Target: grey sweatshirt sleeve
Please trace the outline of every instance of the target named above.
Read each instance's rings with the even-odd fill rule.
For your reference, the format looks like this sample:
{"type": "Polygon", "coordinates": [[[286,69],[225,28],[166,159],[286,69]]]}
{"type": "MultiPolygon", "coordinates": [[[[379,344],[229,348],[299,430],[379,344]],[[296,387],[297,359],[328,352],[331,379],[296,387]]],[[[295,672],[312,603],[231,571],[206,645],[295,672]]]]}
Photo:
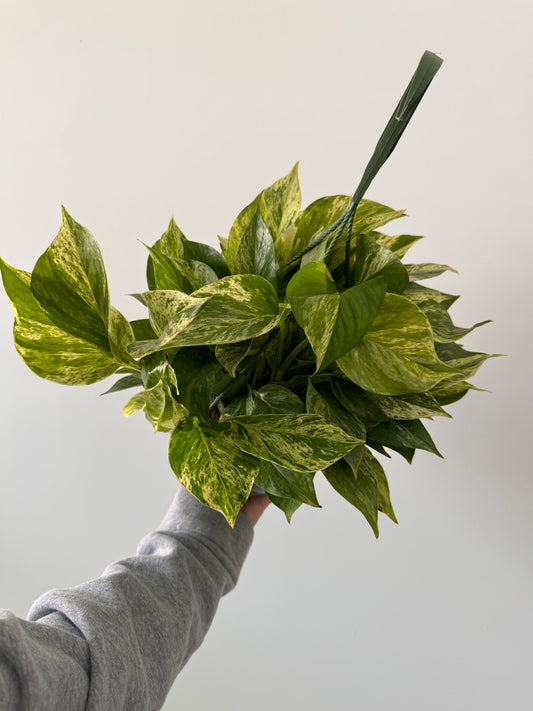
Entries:
{"type": "Polygon", "coordinates": [[[70,589],[52,590],[39,598],[30,609],[27,621],[0,609],[0,711],[154,711],[161,708],[176,676],[203,639],[213,619],[220,597],[234,587],[253,538],[253,526],[241,512],[232,530],[222,515],[204,506],[181,487],[160,526],[142,539],[134,556],[109,565],[100,577],[70,589]]]}

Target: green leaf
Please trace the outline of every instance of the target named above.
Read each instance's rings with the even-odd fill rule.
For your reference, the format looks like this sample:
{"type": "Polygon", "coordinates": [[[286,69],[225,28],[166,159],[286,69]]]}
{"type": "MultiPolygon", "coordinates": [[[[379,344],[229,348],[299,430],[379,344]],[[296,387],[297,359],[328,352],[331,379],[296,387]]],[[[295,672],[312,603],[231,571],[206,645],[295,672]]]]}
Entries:
{"type": "Polygon", "coordinates": [[[368,460],[368,456],[364,456],[356,472],[343,458],[323,471],[330,485],[345,499],[362,513],[370,525],[376,537],[379,537],[378,522],[378,488],[373,469],[368,460]]]}
{"type": "Polygon", "coordinates": [[[157,338],[157,335],[153,329],[150,323],[150,319],[139,319],[130,322],[134,335],[134,340],[151,340],[157,338]]]}
{"type": "Polygon", "coordinates": [[[389,485],[383,468],[379,461],[365,447],[363,460],[359,470],[369,469],[372,473],[376,481],[378,493],[378,509],[388,516],[393,522],[398,523],[397,519],[394,512],[390,497],[389,485]]]}
{"type": "Polygon", "coordinates": [[[148,292],[143,295],[147,301],[152,324],[156,330],[166,323],[158,339],[151,341],[140,341],[128,346],[128,352],[135,358],[160,350],[173,347],[238,342],[267,332],[276,327],[280,319],[279,306],[276,294],[271,284],[260,276],[252,275],[233,275],[206,286],[189,296],[180,292],[164,291],[148,292]]]}
{"type": "Polygon", "coordinates": [[[297,395],[287,388],[277,384],[266,384],[259,389],[255,394],[254,406],[251,414],[300,414],[305,413],[305,408],[304,404],[297,395]]]}
{"type": "Polygon", "coordinates": [[[212,355],[209,348],[200,346],[181,348],[174,357],[172,364],[177,380],[177,388],[179,392],[179,399],[193,414],[205,419],[209,419],[209,408],[212,394],[217,391],[217,385],[224,375],[223,368],[212,355]]]}
{"type": "Polygon", "coordinates": [[[259,207],[258,206],[252,219],[245,229],[235,253],[233,272],[237,274],[255,274],[264,278],[276,288],[276,275],[274,241],[271,233],[261,215],[259,207]]]}
{"type": "Polygon", "coordinates": [[[302,505],[302,502],[294,499],[279,497],[267,492],[268,497],[272,503],[285,513],[286,518],[288,523],[290,523],[293,515],[298,508],[302,505]]]}
{"type": "Polygon", "coordinates": [[[310,414],[288,415],[265,415],[239,416],[228,420],[232,427],[223,433],[229,444],[255,456],[291,470],[305,472],[316,471],[332,463],[352,449],[359,442],[339,428],[326,422],[322,417],[310,414]]]}
{"type": "Polygon", "coordinates": [[[15,348],[28,367],[38,376],[52,381],[67,385],[76,385],[91,384],[103,379],[115,372],[120,364],[112,356],[108,351],[103,351],[92,343],[66,332],[54,325],[35,299],[30,288],[31,275],[27,272],[15,268],[0,259],[0,268],[5,289],[12,303],[14,315],[14,326],[13,331],[15,348]]]}
{"type": "Polygon", "coordinates": [[[424,237],[404,234],[392,236],[383,234],[375,231],[372,235],[377,241],[395,253],[398,258],[402,259],[413,244],[414,244],[424,237]]]}
{"type": "Polygon", "coordinates": [[[455,273],[459,273],[455,269],[447,265],[428,263],[420,263],[418,264],[406,264],[404,265],[409,275],[409,279],[413,282],[436,277],[442,274],[446,271],[451,271],[455,273]]]}
{"type": "MultiPolygon", "coordinates": [[[[413,458],[415,453],[415,448],[411,448],[402,446],[392,445],[386,445],[391,449],[397,452],[406,459],[407,463],[412,463],[413,458]]],[[[370,439],[367,439],[367,445],[373,449],[377,451],[386,457],[391,459],[391,455],[386,451],[381,443],[375,442],[370,439]]]]}
{"type": "Polygon", "coordinates": [[[317,499],[315,488],[313,482],[314,473],[309,472],[305,473],[292,471],[275,465],[268,461],[262,460],[260,464],[260,468],[255,483],[263,489],[267,494],[273,494],[278,497],[287,498],[316,507],[320,506],[317,499]]]}
{"type": "Polygon", "coordinates": [[[259,469],[259,460],[230,445],[223,435],[224,428],[229,427],[226,423],[212,422],[199,422],[197,418],[188,418],[180,421],[170,437],[169,446],[169,461],[172,469],[185,488],[204,504],[221,512],[232,527],[240,510],[248,498],[259,469]]]}
{"type": "Polygon", "coordinates": [[[133,387],[138,387],[142,385],[142,381],[139,375],[126,375],[114,383],[108,390],[100,394],[102,395],[109,394],[115,392],[121,391],[133,387]]]}
{"type": "Polygon", "coordinates": [[[370,399],[370,393],[359,387],[352,382],[335,378],[332,381],[332,392],[336,399],[344,408],[358,417],[365,423],[371,423],[387,419],[383,411],[375,401],[370,399]]]}
{"type": "Polygon", "coordinates": [[[346,377],[370,392],[386,395],[400,395],[427,391],[452,371],[438,359],[435,351],[431,327],[425,315],[406,298],[393,294],[386,294],[380,311],[359,345],[358,345],[337,361],[340,368],[346,377]]]}
{"type": "Polygon", "coordinates": [[[381,443],[377,442],[374,441],[369,438],[368,437],[366,442],[367,446],[378,452],[387,458],[391,459],[391,455],[385,449],[381,443]]]}
{"type": "Polygon", "coordinates": [[[338,427],[354,438],[354,447],[364,443],[366,439],[366,430],[362,421],[352,413],[342,407],[338,402],[329,388],[325,385],[314,386],[309,377],[306,400],[307,412],[311,414],[316,414],[321,416],[328,422],[338,427]]]}
{"type": "Polygon", "coordinates": [[[301,268],[292,278],[287,287],[287,296],[295,318],[299,325],[303,328],[315,354],[317,362],[316,371],[325,367],[349,351],[361,341],[377,315],[385,295],[385,280],[381,278],[374,279],[339,293],[327,268],[323,262],[313,262],[301,268]]]}
{"type": "Polygon", "coordinates": [[[419,420],[408,420],[406,421],[392,421],[379,423],[368,432],[369,438],[386,446],[417,448],[433,453],[442,458],[426,428],[419,420]]]}

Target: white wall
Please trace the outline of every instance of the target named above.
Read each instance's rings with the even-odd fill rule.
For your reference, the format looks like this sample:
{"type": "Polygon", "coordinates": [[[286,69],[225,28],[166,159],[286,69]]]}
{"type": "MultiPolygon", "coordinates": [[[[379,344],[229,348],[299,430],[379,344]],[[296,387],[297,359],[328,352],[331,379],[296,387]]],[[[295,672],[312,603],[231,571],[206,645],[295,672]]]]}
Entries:
{"type": "MultiPolygon", "coordinates": [[[[164,708],[271,709],[422,710],[526,708],[531,694],[532,575],[531,376],[531,157],[533,7],[529,1],[417,0],[250,2],[243,0],[89,2],[0,0],[0,42],[0,253],[7,262],[29,270],[60,227],[60,204],[95,234],[105,257],[113,303],[130,318],[141,317],[140,306],[126,294],[144,287],[145,250],[136,239],[150,243],[163,232],[172,213],[187,237],[216,245],[242,206],[299,160],[304,205],[324,194],[352,192],[382,130],[425,48],[441,54],[445,61],[396,150],[366,196],[410,213],[390,230],[428,235],[411,252],[413,260],[453,264],[461,274],[441,276],[434,286],[463,296],[451,312],[460,326],[491,318],[495,321],[463,339],[468,349],[509,355],[488,361],[472,382],[492,393],[473,393],[449,408],[454,420],[437,419],[428,426],[446,460],[418,452],[411,466],[398,458],[385,462],[399,526],[383,518],[377,543],[362,516],[319,480],[320,510],[300,510],[290,527],[272,506],[263,517],[237,589],[224,599],[205,643],[178,678],[164,708]]],[[[166,457],[166,435],[154,435],[141,415],[122,419],[123,393],[99,398],[110,382],[74,389],[40,380],[19,359],[12,345],[10,303],[0,295],[1,430],[0,533],[1,605],[24,617],[32,601],[48,588],[74,585],[100,574],[107,563],[132,553],[140,537],[158,523],[176,488],[166,457]]]]}

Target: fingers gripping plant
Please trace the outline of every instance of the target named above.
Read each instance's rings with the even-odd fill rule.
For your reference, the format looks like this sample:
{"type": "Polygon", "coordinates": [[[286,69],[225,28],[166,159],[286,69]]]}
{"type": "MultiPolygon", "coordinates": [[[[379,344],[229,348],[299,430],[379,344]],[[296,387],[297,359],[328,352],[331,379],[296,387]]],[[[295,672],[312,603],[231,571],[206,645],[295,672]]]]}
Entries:
{"type": "Polygon", "coordinates": [[[313,478],[321,470],[332,487],[364,514],[377,537],[379,510],[396,522],[384,469],[371,452],[396,451],[411,462],[416,448],[440,455],[421,419],[448,415],[442,407],[462,398],[474,386],[466,382],[490,355],[466,350],[455,342],[481,324],[468,328],[455,327],[447,311],[457,298],[419,283],[452,268],[442,264],[404,264],[405,253],[421,236],[383,234],[381,227],[405,213],[362,198],[370,183],[395,146],[442,61],[427,51],[382,135],[354,196],[338,195],[320,198],[302,210],[296,163],[290,173],[260,193],[236,218],[226,239],[220,238],[221,251],[186,238],[172,219],[165,233],[148,250],[147,291],[133,295],[147,308],[147,318],[130,322],[110,304],[106,274],[100,250],[92,234],[64,210],[60,231],[29,273],[0,262],[4,286],[14,308],[14,346],[29,368],[39,376],[66,385],[92,384],[116,373],[122,376],[106,393],[135,388],[136,392],[123,407],[125,417],[141,409],[155,430],[170,433],[169,462],[178,479],[203,503],[222,512],[231,525],[256,483],[289,518],[302,503],[318,507],[313,478]]]}

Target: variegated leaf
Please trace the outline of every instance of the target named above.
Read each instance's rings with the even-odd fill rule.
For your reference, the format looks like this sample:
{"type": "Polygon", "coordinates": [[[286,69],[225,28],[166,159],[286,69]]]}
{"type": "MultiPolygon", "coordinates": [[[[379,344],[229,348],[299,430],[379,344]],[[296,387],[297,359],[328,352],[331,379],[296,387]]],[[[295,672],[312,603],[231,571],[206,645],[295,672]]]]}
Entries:
{"type": "MultiPolygon", "coordinates": [[[[370,200],[362,199],[359,203],[356,210],[352,227],[351,252],[355,249],[356,241],[356,235],[363,233],[367,234],[386,224],[392,220],[405,216],[405,210],[396,211],[391,208],[379,203],[370,200]]],[[[345,247],[346,229],[342,235],[329,258],[328,263],[332,271],[345,261],[345,247]]]]}
{"type": "Polygon", "coordinates": [[[404,291],[402,295],[409,299],[416,304],[420,301],[430,300],[436,303],[443,309],[448,310],[457,300],[460,296],[445,293],[411,281],[404,291]]]}
{"type": "Polygon", "coordinates": [[[200,310],[207,303],[208,298],[200,299],[178,290],[165,290],[159,289],[155,291],[144,292],[143,296],[149,312],[150,322],[154,331],[161,337],[167,326],[172,324],[174,330],[182,329],[189,325],[200,310]]]}
{"type": "Polygon", "coordinates": [[[210,422],[200,423],[196,417],[181,420],[169,438],[169,460],[171,467],[179,480],[196,498],[206,505],[221,512],[226,518],[229,524],[233,527],[237,515],[249,496],[255,479],[259,471],[259,460],[230,445],[222,433],[230,425],[226,423],[210,422]]]}
{"type": "Polygon", "coordinates": [[[217,344],[215,348],[215,355],[217,359],[226,370],[234,377],[236,377],[236,370],[241,363],[248,354],[252,343],[252,339],[248,339],[239,343],[217,344]]]}
{"type": "Polygon", "coordinates": [[[359,284],[374,277],[381,276],[385,279],[387,286],[387,292],[401,294],[409,282],[409,276],[404,266],[396,255],[384,245],[377,242],[372,236],[365,234],[359,234],[355,241],[355,249],[353,253],[353,264],[350,275],[350,284],[359,284]]]}
{"type": "Polygon", "coordinates": [[[409,275],[409,279],[413,282],[436,277],[447,271],[451,271],[455,273],[459,273],[455,269],[447,265],[428,263],[421,263],[417,264],[406,264],[404,265],[409,275]]]}
{"type": "Polygon", "coordinates": [[[439,342],[436,346],[436,351],[440,359],[447,364],[459,370],[464,378],[470,378],[477,372],[479,368],[488,358],[497,357],[501,357],[502,354],[488,354],[480,352],[472,352],[468,351],[458,344],[454,343],[439,344],[439,342]]]}
{"type": "Polygon", "coordinates": [[[323,262],[313,262],[301,268],[292,278],[287,287],[287,296],[296,320],[304,330],[316,356],[316,373],[349,351],[361,341],[377,315],[384,298],[386,289],[385,280],[380,277],[350,288],[338,293],[335,283],[323,262]]]}
{"type": "Polygon", "coordinates": [[[385,395],[400,395],[427,391],[451,372],[450,368],[439,360],[435,351],[431,327],[425,315],[406,298],[393,294],[387,294],[378,315],[360,343],[337,361],[340,368],[348,378],[368,391],[385,395]]]}
{"type": "Polygon", "coordinates": [[[229,267],[233,272],[235,255],[237,250],[238,245],[246,228],[252,219],[260,203],[261,193],[255,197],[253,201],[243,208],[234,221],[230,229],[227,240],[224,241],[220,236],[219,241],[223,250],[224,256],[229,267]]]}
{"type": "Polygon", "coordinates": [[[463,380],[445,381],[439,384],[431,391],[436,400],[443,406],[446,406],[454,403],[461,399],[471,390],[483,391],[483,390],[463,380]]]}
{"type": "Polygon", "coordinates": [[[233,274],[255,274],[267,279],[275,288],[276,284],[276,273],[274,240],[264,220],[258,207],[252,219],[245,229],[236,250],[233,270],[233,274]]]}
{"type": "MultiPolygon", "coordinates": [[[[452,343],[463,337],[475,329],[490,322],[490,319],[477,323],[470,328],[458,327],[453,324],[452,320],[447,311],[449,300],[436,299],[434,295],[434,290],[422,290],[418,289],[405,294],[405,297],[409,299],[412,303],[416,304],[427,317],[432,329],[434,336],[434,340],[441,343],[452,343]]],[[[450,296],[443,294],[443,297],[450,296]]]]}
{"type": "Polygon", "coordinates": [[[503,354],[488,354],[480,352],[469,352],[457,343],[436,343],[436,350],[442,361],[458,370],[457,374],[448,376],[440,382],[432,389],[431,393],[440,404],[444,406],[458,401],[471,389],[480,391],[484,390],[466,382],[466,379],[473,376],[487,359],[493,357],[499,357],[503,354]]]}
{"type": "Polygon", "coordinates": [[[14,326],[13,331],[15,348],[28,367],[37,375],[43,378],[66,385],[81,385],[94,383],[107,377],[116,371],[120,364],[107,350],[102,350],[94,344],[64,331],[53,324],[50,318],[42,309],[32,294],[30,286],[31,275],[27,272],[15,268],[0,259],[0,268],[5,289],[12,303],[14,315],[14,326]]]}
{"type": "Polygon", "coordinates": [[[271,284],[261,277],[254,275],[233,275],[206,286],[189,296],[180,292],[156,291],[143,294],[148,304],[152,323],[156,331],[172,313],[176,314],[167,323],[157,340],[145,342],[137,342],[128,347],[128,352],[135,358],[164,349],[180,346],[205,345],[238,342],[266,333],[276,327],[280,319],[279,306],[276,294],[271,284]]]}
{"type": "Polygon", "coordinates": [[[445,412],[433,396],[429,393],[417,393],[399,396],[393,396],[379,395],[372,393],[366,393],[367,398],[378,407],[383,413],[383,420],[389,419],[396,420],[409,420],[421,418],[431,418],[435,416],[441,416],[450,417],[452,416],[445,412]]]}
{"type": "Polygon", "coordinates": [[[259,203],[263,217],[270,232],[274,239],[277,255],[283,253],[284,233],[288,231],[292,234],[294,221],[300,212],[301,202],[301,194],[298,176],[298,163],[296,163],[290,172],[262,192],[259,203]]]}
{"type": "Polygon", "coordinates": [[[134,394],[126,403],[122,408],[122,413],[125,417],[129,417],[136,412],[140,410],[143,410],[146,404],[147,396],[146,392],[148,391],[144,390],[134,394]]]}
{"type": "Polygon", "coordinates": [[[134,332],[131,323],[115,308],[110,304],[108,324],[108,334],[110,349],[117,361],[124,363],[133,363],[133,359],[126,350],[127,346],[135,340],[134,332]]]}
{"type": "Polygon", "coordinates": [[[276,327],[280,320],[279,306],[276,294],[272,285],[266,279],[252,274],[236,274],[207,285],[190,295],[188,299],[186,294],[179,296],[179,292],[148,292],[144,294],[149,304],[150,315],[158,327],[176,308],[176,314],[167,324],[156,341],[148,342],[138,342],[127,348],[128,352],[136,358],[163,349],[178,346],[213,345],[220,343],[233,343],[266,333],[276,327]],[[156,310],[153,299],[149,294],[156,295],[161,294],[156,310]]]}
{"type": "Polygon", "coordinates": [[[203,286],[216,281],[218,277],[212,268],[200,261],[174,258],[160,251],[156,247],[151,248],[146,245],[152,259],[154,279],[156,289],[174,289],[189,293],[195,291],[203,286]]]}
{"type": "Polygon", "coordinates": [[[151,248],[146,245],[150,253],[147,263],[147,280],[150,290],[158,289],[178,289],[189,293],[218,278],[229,274],[229,269],[222,255],[210,246],[188,240],[172,218],[171,219],[168,228],[151,248]]]}
{"type": "Polygon", "coordinates": [[[62,206],[62,222],[59,232],[45,252],[38,259],[31,276],[31,291],[43,310],[47,313],[54,325],[70,334],[93,344],[103,351],[110,350],[108,335],[109,297],[107,279],[99,246],[90,231],[75,221],[62,206]]]}
{"type": "Polygon", "coordinates": [[[405,234],[391,236],[376,232],[372,232],[372,234],[379,243],[382,244],[395,253],[398,258],[402,259],[410,248],[412,246],[418,241],[424,237],[422,236],[409,235],[405,234]]]}
{"type": "Polygon", "coordinates": [[[230,444],[258,457],[292,470],[306,472],[319,470],[335,461],[352,449],[359,442],[334,425],[330,424],[322,417],[310,414],[288,415],[265,415],[237,416],[228,421],[232,427],[223,433],[230,444]]]}
{"type": "MultiPolygon", "coordinates": [[[[324,228],[335,222],[347,208],[351,200],[350,196],[342,195],[336,195],[320,198],[309,205],[296,217],[294,224],[296,229],[291,239],[285,237],[278,256],[279,261],[283,264],[307,247],[313,237],[324,228]]],[[[323,243],[317,247],[323,251],[320,255],[317,251],[312,257],[302,259],[302,265],[310,261],[319,261],[328,245],[323,243]]]]}

